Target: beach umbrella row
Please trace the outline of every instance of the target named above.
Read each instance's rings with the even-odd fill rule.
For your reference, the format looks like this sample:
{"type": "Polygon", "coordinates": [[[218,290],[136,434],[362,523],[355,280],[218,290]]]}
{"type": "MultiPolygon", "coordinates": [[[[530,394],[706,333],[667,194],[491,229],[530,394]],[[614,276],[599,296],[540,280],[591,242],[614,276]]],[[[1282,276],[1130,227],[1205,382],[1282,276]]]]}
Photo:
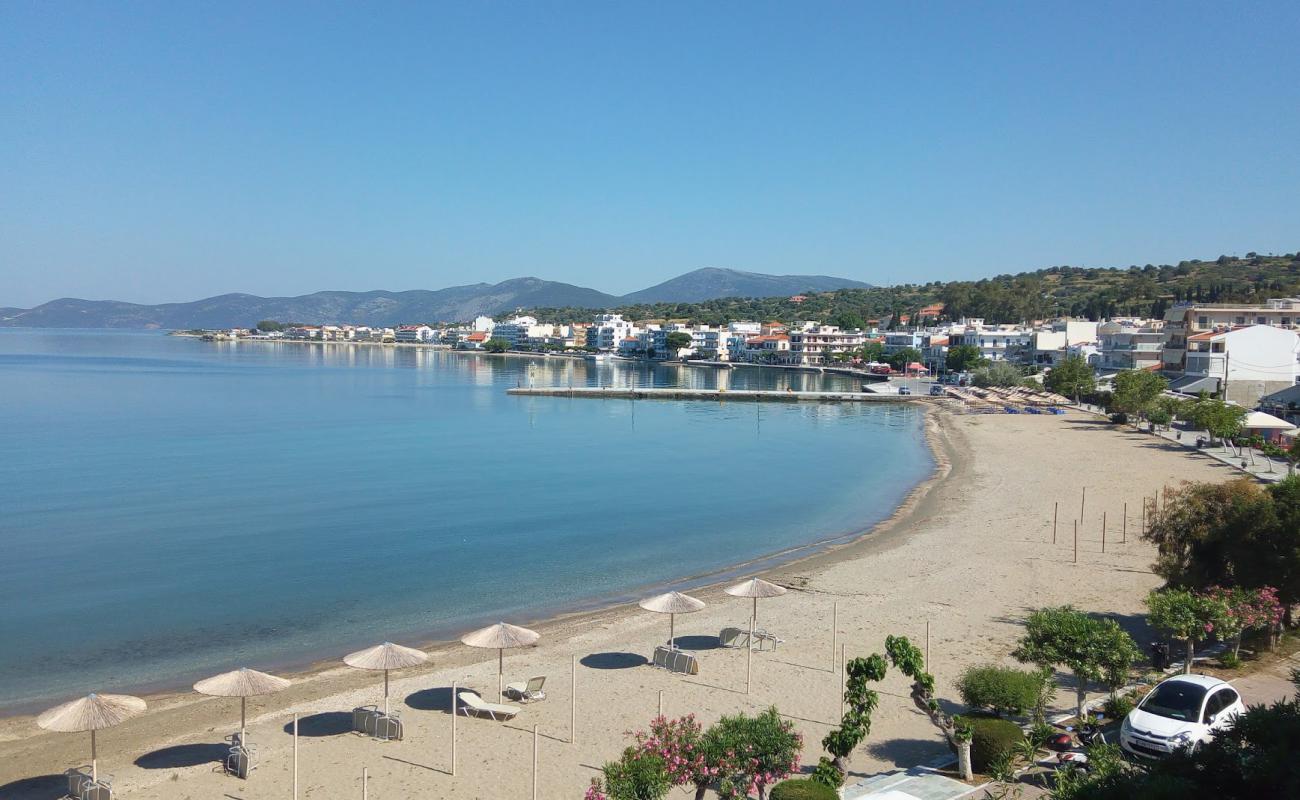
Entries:
{"type": "Polygon", "coordinates": [[[419,650],[387,642],[349,654],[343,658],[345,664],[354,668],[369,670],[382,670],[384,674],[384,715],[389,716],[389,671],[413,666],[423,663],[427,660],[427,654],[419,650]]]}
{"type": "Polygon", "coordinates": [[[38,726],[44,729],[61,732],[91,732],[91,759],[92,781],[97,781],[97,753],[96,734],[98,730],[112,727],[143,712],[146,708],[145,701],[137,697],[126,695],[90,693],[86,696],[60,705],[41,714],[37,719],[38,726]]]}
{"type": "Polygon", "coordinates": [[[507,649],[530,646],[536,643],[540,638],[540,634],[529,629],[502,622],[494,624],[461,637],[462,643],[472,647],[488,649],[498,649],[498,702],[503,698],[502,684],[503,680],[503,650],[507,649]]]}

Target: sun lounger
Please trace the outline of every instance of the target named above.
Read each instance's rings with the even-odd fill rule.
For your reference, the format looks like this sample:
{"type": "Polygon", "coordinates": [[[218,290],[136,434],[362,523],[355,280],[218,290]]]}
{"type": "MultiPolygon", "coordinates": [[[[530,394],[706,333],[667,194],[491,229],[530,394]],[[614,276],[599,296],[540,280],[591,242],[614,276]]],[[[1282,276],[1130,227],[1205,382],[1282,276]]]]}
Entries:
{"type": "Polygon", "coordinates": [[[67,797],[80,799],[84,787],[92,782],[89,766],[69,769],[65,772],[68,782],[68,786],[67,797]]]}
{"type": "Polygon", "coordinates": [[[732,647],[737,648],[746,646],[749,638],[749,634],[747,630],[735,627],[727,627],[722,629],[719,635],[719,644],[723,647],[732,647]]]}
{"type": "Polygon", "coordinates": [[[546,680],[545,676],[536,676],[525,682],[519,682],[507,684],[504,689],[505,695],[520,702],[525,703],[545,699],[546,695],[543,689],[546,680]]]}
{"type": "Polygon", "coordinates": [[[462,704],[462,709],[465,715],[469,716],[471,711],[478,715],[487,714],[493,720],[503,719],[508,720],[518,714],[521,709],[515,706],[490,703],[482,700],[479,696],[469,692],[459,692],[458,697],[462,704]]]}
{"type": "Polygon", "coordinates": [[[663,646],[658,646],[655,651],[653,661],[654,665],[665,668],[672,672],[696,676],[699,672],[699,665],[697,659],[692,655],[683,651],[663,646]]]}
{"type": "Polygon", "coordinates": [[[381,740],[401,740],[403,736],[403,727],[401,721],[396,712],[391,712],[386,715],[375,706],[354,707],[353,714],[353,730],[381,740]]]}
{"type": "Polygon", "coordinates": [[[766,649],[767,644],[771,644],[771,649],[775,651],[778,645],[785,641],[775,635],[762,629],[759,629],[754,631],[755,642],[760,650],[766,649]]]}
{"type": "Polygon", "coordinates": [[[86,783],[79,796],[79,800],[112,800],[112,792],[110,786],[104,781],[86,783]]]}
{"type": "Polygon", "coordinates": [[[249,745],[240,744],[232,746],[228,753],[223,766],[226,773],[241,779],[247,779],[255,766],[253,748],[249,745]]]}

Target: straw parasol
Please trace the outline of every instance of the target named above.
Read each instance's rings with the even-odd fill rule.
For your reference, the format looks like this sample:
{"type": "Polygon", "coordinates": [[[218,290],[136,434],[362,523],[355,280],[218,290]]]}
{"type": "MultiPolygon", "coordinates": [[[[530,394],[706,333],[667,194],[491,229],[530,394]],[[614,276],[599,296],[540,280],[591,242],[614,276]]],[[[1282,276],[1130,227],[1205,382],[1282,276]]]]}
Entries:
{"type": "Polygon", "coordinates": [[[674,647],[675,631],[675,614],[680,613],[692,613],[703,609],[706,604],[701,600],[677,591],[671,591],[666,593],[640,601],[639,606],[647,610],[658,613],[666,613],[670,615],[670,636],[668,643],[670,647],[674,647]]]}
{"type": "Polygon", "coordinates": [[[429,656],[422,651],[388,642],[384,642],[378,645],[346,655],[343,660],[349,666],[360,669],[373,670],[382,670],[384,674],[384,713],[386,717],[389,712],[389,671],[414,666],[425,662],[429,656]]]}
{"type": "Polygon", "coordinates": [[[246,743],[246,703],[248,697],[269,694],[283,690],[291,684],[289,680],[247,668],[241,668],[199,681],[193,687],[195,691],[206,695],[222,697],[239,697],[241,701],[240,745],[246,743]]]}
{"type": "Polygon", "coordinates": [[[727,594],[738,597],[753,598],[753,609],[751,619],[751,636],[753,632],[753,627],[756,622],[757,599],[774,597],[786,594],[788,590],[783,587],[758,578],[753,578],[724,589],[727,594]]]}
{"type": "Polygon", "coordinates": [[[499,701],[503,696],[502,686],[503,664],[503,649],[531,646],[540,639],[540,634],[535,631],[503,622],[497,623],[462,636],[461,641],[468,646],[489,649],[498,649],[498,683],[499,701]]]}
{"type": "Polygon", "coordinates": [[[91,732],[92,781],[97,781],[97,762],[96,731],[116,725],[143,712],[146,708],[145,701],[135,696],[91,693],[86,696],[61,705],[42,713],[37,719],[38,726],[47,730],[63,732],[82,732],[87,731],[91,732]]]}

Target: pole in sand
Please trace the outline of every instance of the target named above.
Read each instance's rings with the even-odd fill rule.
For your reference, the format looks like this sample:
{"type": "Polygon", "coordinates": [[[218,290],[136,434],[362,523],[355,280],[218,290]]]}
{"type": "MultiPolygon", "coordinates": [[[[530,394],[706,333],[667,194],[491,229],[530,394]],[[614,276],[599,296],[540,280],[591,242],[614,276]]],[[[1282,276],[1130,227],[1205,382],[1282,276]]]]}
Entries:
{"type": "Polygon", "coordinates": [[[456,724],[458,697],[457,694],[457,685],[453,681],[451,689],[451,774],[454,778],[456,774],[456,724]]]}
{"type": "Polygon", "coordinates": [[[1052,530],[1052,543],[1056,545],[1057,537],[1057,523],[1059,508],[1059,501],[1054,502],[1053,527],[1052,530]]]}
{"type": "Polygon", "coordinates": [[[570,720],[571,726],[570,743],[576,743],[576,714],[577,694],[576,671],[577,657],[573,654],[571,665],[571,715],[570,720]]]}
{"type": "Polygon", "coordinates": [[[362,773],[362,800],[368,800],[368,768],[363,766],[362,773]]]}
{"type": "Polygon", "coordinates": [[[1123,511],[1122,536],[1121,544],[1126,544],[1127,515],[1127,503],[1125,501],[1123,511]]]}
{"type": "Polygon", "coordinates": [[[1102,552],[1105,553],[1106,543],[1106,530],[1107,512],[1103,510],[1103,520],[1101,540],[1101,544],[1102,552]]]}
{"type": "Polygon", "coordinates": [[[831,650],[832,658],[832,672],[836,672],[836,652],[838,621],[838,602],[836,599],[833,603],[832,632],[831,650]]]}
{"type": "Polygon", "coordinates": [[[1086,486],[1082,488],[1081,504],[1079,520],[1080,524],[1084,519],[1084,512],[1086,501],[1086,486]]]}
{"type": "Polygon", "coordinates": [[[539,741],[538,726],[534,724],[533,731],[532,777],[532,800],[537,800],[538,794],[538,757],[539,741]]]}

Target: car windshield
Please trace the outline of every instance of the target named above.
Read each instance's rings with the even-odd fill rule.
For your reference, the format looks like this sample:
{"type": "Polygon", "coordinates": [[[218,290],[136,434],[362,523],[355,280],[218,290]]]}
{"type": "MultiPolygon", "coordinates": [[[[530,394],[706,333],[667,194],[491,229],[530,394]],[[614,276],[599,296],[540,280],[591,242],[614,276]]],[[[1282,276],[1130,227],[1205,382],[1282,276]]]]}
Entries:
{"type": "Polygon", "coordinates": [[[1167,718],[1183,721],[1198,721],[1202,702],[1207,690],[1199,685],[1182,681],[1168,681],[1160,685],[1146,697],[1140,706],[1142,711],[1167,718]]]}

